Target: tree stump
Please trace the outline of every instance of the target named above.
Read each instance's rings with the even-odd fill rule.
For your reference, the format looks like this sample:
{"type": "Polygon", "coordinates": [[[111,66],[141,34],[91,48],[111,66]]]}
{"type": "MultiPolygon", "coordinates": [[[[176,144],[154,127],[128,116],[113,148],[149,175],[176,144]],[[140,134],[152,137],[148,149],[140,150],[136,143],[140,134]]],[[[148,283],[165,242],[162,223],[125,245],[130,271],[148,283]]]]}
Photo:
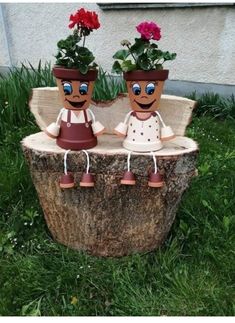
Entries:
{"type": "MultiPolygon", "coordinates": [[[[164,148],[156,152],[158,170],[164,176],[165,184],[162,188],[154,188],[148,187],[148,175],[153,166],[152,156],[147,153],[132,153],[131,158],[131,170],[136,174],[137,182],[135,186],[125,186],[120,184],[120,180],[126,167],[128,151],[122,147],[122,140],[111,134],[107,134],[100,137],[98,146],[89,150],[90,162],[90,171],[95,175],[95,188],[83,188],[79,186],[79,182],[86,165],[86,155],[81,151],[71,151],[68,156],[68,168],[74,175],[76,184],[75,188],[62,190],[59,186],[59,179],[63,171],[63,159],[65,150],[58,147],[53,139],[46,136],[42,131],[38,133],[27,137],[22,142],[23,151],[29,166],[33,182],[36,188],[49,230],[55,240],[69,247],[79,250],[83,250],[95,256],[122,256],[138,252],[144,252],[152,250],[159,246],[163,242],[173,223],[180,200],[196,171],[196,162],[198,151],[198,146],[192,139],[179,135],[172,141],[164,143],[164,148]]],[[[97,119],[105,123],[96,113],[97,119]]],[[[116,123],[122,120],[116,118],[116,123]]]]}

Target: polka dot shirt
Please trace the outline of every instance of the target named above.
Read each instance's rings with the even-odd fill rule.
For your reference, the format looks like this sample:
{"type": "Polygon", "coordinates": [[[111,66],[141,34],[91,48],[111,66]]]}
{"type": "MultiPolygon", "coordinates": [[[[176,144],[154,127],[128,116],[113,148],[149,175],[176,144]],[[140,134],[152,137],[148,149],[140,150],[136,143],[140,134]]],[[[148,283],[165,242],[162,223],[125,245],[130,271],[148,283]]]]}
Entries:
{"type": "Polygon", "coordinates": [[[141,144],[147,143],[156,142],[156,140],[160,140],[160,121],[156,113],[153,112],[148,118],[143,120],[138,118],[138,117],[135,112],[132,112],[132,113],[129,119],[128,126],[127,135],[126,139],[130,142],[137,143],[143,143],[141,144]]]}

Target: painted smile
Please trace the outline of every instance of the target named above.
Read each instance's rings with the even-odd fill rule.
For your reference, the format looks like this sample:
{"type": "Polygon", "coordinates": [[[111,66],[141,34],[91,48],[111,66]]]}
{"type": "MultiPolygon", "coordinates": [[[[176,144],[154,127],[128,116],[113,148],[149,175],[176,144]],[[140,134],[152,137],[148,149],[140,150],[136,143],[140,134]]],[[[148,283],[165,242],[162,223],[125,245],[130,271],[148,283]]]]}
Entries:
{"type": "Polygon", "coordinates": [[[78,102],[69,101],[67,98],[67,100],[71,106],[72,106],[77,109],[82,108],[86,101],[87,100],[78,102]]]}
{"type": "Polygon", "coordinates": [[[155,100],[148,104],[144,104],[140,103],[135,100],[134,100],[140,107],[141,108],[145,110],[149,109],[156,100],[155,100]]]}

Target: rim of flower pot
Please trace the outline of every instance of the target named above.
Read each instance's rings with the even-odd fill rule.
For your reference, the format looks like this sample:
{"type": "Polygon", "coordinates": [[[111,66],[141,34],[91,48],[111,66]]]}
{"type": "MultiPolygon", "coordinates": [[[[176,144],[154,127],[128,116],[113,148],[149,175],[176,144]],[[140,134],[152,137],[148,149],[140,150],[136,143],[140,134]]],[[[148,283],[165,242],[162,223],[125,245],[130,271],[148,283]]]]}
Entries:
{"type": "Polygon", "coordinates": [[[75,80],[90,81],[95,81],[97,77],[98,73],[98,71],[93,69],[94,70],[89,70],[86,74],[82,74],[78,69],[68,68],[57,65],[55,65],[52,70],[55,77],[59,79],[75,80]]]}
{"type": "Polygon", "coordinates": [[[151,71],[137,70],[128,72],[124,72],[123,75],[124,79],[127,81],[134,81],[132,80],[141,81],[145,81],[152,80],[152,81],[156,80],[160,81],[164,81],[168,78],[169,72],[169,70],[164,69],[162,70],[149,70],[151,71]]]}

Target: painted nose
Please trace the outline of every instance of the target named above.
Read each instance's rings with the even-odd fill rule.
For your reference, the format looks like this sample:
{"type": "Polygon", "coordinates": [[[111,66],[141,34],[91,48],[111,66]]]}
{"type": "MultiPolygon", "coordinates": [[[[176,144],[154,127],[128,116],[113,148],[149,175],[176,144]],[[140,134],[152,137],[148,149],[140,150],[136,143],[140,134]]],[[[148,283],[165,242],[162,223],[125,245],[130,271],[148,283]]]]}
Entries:
{"type": "Polygon", "coordinates": [[[141,96],[141,98],[147,98],[147,96],[141,96]]]}
{"type": "Polygon", "coordinates": [[[80,96],[78,95],[73,95],[73,98],[80,98],[80,96]]]}

